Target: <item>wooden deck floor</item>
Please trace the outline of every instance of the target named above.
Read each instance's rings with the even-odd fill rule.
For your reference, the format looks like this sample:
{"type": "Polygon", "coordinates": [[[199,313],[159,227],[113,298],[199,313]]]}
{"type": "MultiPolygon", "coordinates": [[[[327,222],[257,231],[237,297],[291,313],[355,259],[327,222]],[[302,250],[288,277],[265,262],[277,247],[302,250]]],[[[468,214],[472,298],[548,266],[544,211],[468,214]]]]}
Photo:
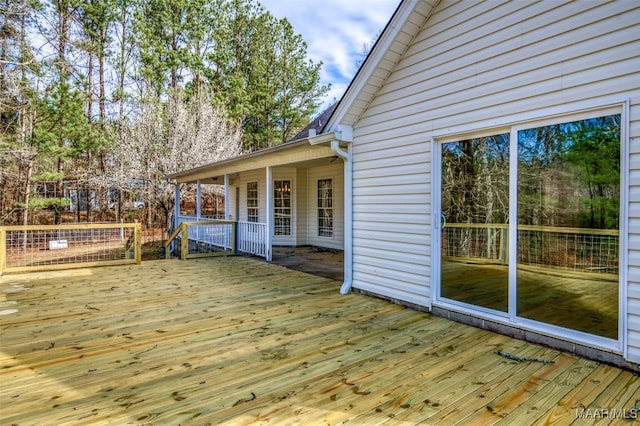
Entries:
{"type": "Polygon", "coordinates": [[[611,419],[633,408],[640,395],[640,380],[635,374],[360,295],[339,296],[339,282],[244,258],[219,258],[188,261],[148,261],[140,265],[0,276],[0,424],[198,424],[421,424],[591,424],[595,415],[604,424],[630,424],[629,420],[611,419]],[[513,361],[497,354],[498,350],[525,357],[553,360],[552,364],[513,361]],[[578,411],[592,419],[576,419],[578,411]]]}

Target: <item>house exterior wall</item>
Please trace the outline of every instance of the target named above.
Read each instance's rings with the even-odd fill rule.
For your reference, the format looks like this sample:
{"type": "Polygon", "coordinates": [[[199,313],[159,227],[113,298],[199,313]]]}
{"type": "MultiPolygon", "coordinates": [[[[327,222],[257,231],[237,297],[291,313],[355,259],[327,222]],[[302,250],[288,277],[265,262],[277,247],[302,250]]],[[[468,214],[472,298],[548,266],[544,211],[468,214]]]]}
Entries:
{"type": "MultiPolygon", "coordinates": [[[[292,181],[294,211],[292,220],[294,233],[291,237],[274,236],[274,245],[309,245],[337,249],[344,249],[344,183],[343,162],[339,161],[332,165],[311,168],[277,167],[273,169],[273,179],[288,179],[292,181]],[[333,178],[334,232],[334,237],[319,237],[317,227],[317,179],[333,178]]],[[[235,206],[238,206],[237,216],[239,221],[247,221],[248,217],[247,204],[247,183],[257,181],[258,187],[259,222],[265,223],[267,216],[266,193],[266,171],[261,169],[242,172],[233,179],[230,193],[231,211],[232,217],[236,218],[235,206]],[[236,201],[236,193],[240,195],[236,201]]]]}
{"type": "Polygon", "coordinates": [[[510,125],[533,119],[629,101],[629,151],[628,236],[628,273],[626,358],[640,363],[640,77],[640,10],[638,3],[629,1],[538,2],[456,2],[444,0],[440,2],[394,70],[354,126],[353,237],[353,287],[422,306],[431,307],[432,173],[431,139],[452,134],[510,125]]]}

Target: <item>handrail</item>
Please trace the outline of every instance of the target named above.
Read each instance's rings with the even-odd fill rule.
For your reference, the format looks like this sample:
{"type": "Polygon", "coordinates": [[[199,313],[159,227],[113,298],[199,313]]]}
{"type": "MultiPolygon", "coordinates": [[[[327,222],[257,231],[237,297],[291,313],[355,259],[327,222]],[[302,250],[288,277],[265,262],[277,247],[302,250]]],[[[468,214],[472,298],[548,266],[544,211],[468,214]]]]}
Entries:
{"type": "Polygon", "coordinates": [[[171,243],[175,240],[180,233],[183,232],[183,227],[181,223],[173,232],[169,237],[167,241],[164,245],[165,259],[168,259],[170,256],[170,251],[169,247],[171,243]]]}
{"type": "MultiPolygon", "coordinates": [[[[180,222],[180,224],[174,231],[164,245],[165,258],[170,258],[170,244],[180,235],[180,257],[182,261],[191,258],[217,256],[227,254],[235,254],[236,248],[236,228],[237,224],[235,221],[213,220],[207,221],[180,222]],[[190,246],[189,243],[189,231],[190,227],[195,227],[210,226],[213,225],[231,225],[231,231],[229,241],[230,249],[216,252],[196,253],[189,253],[190,246]]],[[[197,237],[195,241],[200,241],[197,237]]]]}

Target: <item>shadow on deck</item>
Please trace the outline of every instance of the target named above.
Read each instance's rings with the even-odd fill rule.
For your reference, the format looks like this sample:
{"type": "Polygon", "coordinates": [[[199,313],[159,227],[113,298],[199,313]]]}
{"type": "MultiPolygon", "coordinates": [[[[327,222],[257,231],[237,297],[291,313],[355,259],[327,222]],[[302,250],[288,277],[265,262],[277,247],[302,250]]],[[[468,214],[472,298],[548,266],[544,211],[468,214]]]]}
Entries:
{"type": "MultiPolygon", "coordinates": [[[[569,424],[581,415],[590,421],[603,410],[630,415],[640,391],[640,380],[629,372],[357,294],[339,295],[339,282],[243,257],[190,260],[186,261],[148,261],[140,265],[0,276],[0,328],[2,335],[0,358],[0,424],[333,424],[348,422],[355,424],[569,424]],[[521,358],[507,358],[497,353],[504,352],[521,358]]],[[[628,424],[626,420],[600,417],[599,421],[628,424]]]]}
{"type": "Polygon", "coordinates": [[[316,275],[335,280],[343,280],[344,274],[344,254],[342,250],[329,249],[312,246],[299,246],[295,247],[273,247],[273,263],[295,270],[305,272],[316,275]]]}

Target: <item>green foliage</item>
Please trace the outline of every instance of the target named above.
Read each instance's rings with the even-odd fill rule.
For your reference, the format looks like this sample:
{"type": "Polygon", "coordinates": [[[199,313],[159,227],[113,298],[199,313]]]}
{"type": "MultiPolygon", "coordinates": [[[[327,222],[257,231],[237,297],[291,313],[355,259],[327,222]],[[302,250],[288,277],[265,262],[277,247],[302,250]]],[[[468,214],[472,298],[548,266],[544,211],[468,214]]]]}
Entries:
{"type": "MultiPolygon", "coordinates": [[[[30,210],[37,210],[52,209],[61,208],[69,205],[69,199],[67,198],[51,197],[53,198],[45,198],[40,196],[34,195],[29,200],[29,204],[28,206],[30,210]]],[[[24,203],[17,203],[20,207],[24,208],[24,203]]]]}
{"type": "MultiPolygon", "coordinates": [[[[81,180],[101,193],[100,205],[107,205],[108,184],[119,171],[113,170],[116,147],[123,144],[127,134],[137,125],[148,105],[159,105],[157,119],[171,126],[173,120],[166,107],[174,92],[186,93],[185,102],[196,106],[205,92],[210,106],[225,111],[231,128],[243,130],[243,150],[250,151],[287,141],[308,123],[329,88],[319,84],[321,64],[307,60],[307,45],[286,20],[277,20],[255,0],[95,0],[25,0],[5,2],[0,50],[0,150],[13,153],[0,161],[0,177],[10,183],[3,188],[0,217],[9,210],[14,222],[26,220],[29,211],[14,208],[20,203],[23,209],[36,208],[42,201],[30,201],[32,182],[36,180],[81,180]]],[[[152,169],[147,176],[131,175],[129,179],[146,178],[163,173],[152,169]]],[[[162,133],[153,137],[165,141],[177,135],[162,133]]],[[[188,150],[191,142],[181,140],[179,149],[188,150]]],[[[145,147],[138,147],[134,152],[146,152],[145,147]]]]}
{"type": "Polygon", "coordinates": [[[575,167],[576,178],[580,180],[587,189],[587,196],[581,198],[580,220],[581,226],[618,229],[619,225],[620,151],[620,135],[619,116],[610,116],[577,122],[575,126],[566,132],[566,139],[571,142],[566,156],[567,161],[575,167]]]}
{"type": "Polygon", "coordinates": [[[31,179],[35,182],[51,181],[60,180],[64,178],[64,173],[59,172],[43,171],[31,179]]]}
{"type": "Polygon", "coordinates": [[[50,95],[40,99],[38,104],[39,116],[43,118],[37,122],[33,132],[33,145],[37,147],[41,153],[68,160],[87,151],[92,143],[89,137],[89,123],[84,112],[84,98],[81,92],[72,88],[68,83],[58,82],[52,89],[50,95]]]}
{"type": "Polygon", "coordinates": [[[319,85],[321,64],[316,64],[306,59],[306,42],[296,34],[288,21],[276,19],[254,0],[147,0],[141,2],[136,14],[136,29],[141,65],[141,74],[153,96],[162,97],[182,84],[192,96],[204,85],[214,96],[215,102],[225,107],[232,120],[242,123],[244,134],[243,149],[250,151],[280,143],[289,139],[305,126],[330,87],[319,85]]]}

